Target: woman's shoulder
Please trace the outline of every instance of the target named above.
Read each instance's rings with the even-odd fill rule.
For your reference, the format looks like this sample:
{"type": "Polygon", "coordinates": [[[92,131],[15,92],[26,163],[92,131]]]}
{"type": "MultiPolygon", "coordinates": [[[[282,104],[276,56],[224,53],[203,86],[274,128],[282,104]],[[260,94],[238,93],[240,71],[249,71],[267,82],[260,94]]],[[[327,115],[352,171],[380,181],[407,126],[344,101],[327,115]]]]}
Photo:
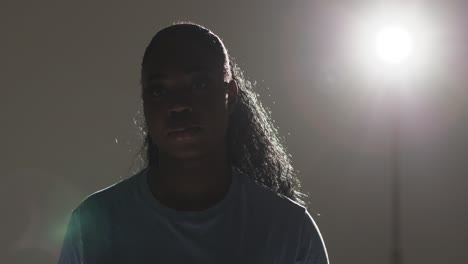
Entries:
{"type": "Polygon", "coordinates": [[[241,180],[243,188],[241,190],[243,198],[248,200],[247,202],[250,206],[250,207],[259,212],[262,212],[270,214],[277,214],[293,216],[297,216],[298,218],[302,218],[304,216],[306,209],[304,206],[295,201],[290,198],[280,194],[261,184],[256,182],[252,179],[245,173],[240,173],[239,176],[241,180]]]}
{"type": "Polygon", "coordinates": [[[114,207],[121,206],[125,203],[131,200],[129,196],[133,196],[138,184],[138,180],[144,172],[144,170],[139,171],[141,172],[135,173],[129,177],[121,180],[118,182],[97,191],[85,197],[76,209],[82,210],[88,210],[99,209],[97,210],[111,209],[114,207]]]}

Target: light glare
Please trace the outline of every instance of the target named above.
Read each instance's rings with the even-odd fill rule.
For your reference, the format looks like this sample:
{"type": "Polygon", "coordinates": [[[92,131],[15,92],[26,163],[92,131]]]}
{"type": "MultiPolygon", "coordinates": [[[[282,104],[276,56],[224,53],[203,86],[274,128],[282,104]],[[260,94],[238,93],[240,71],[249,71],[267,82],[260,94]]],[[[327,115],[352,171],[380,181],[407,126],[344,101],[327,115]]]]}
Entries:
{"type": "Polygon", "coordinates": [[[384,28],[377,33],[375,44],[376,52],[380,59],[387,63],[394,64],[399,64],[405,62],[410,56],[412,52],[413,48],[413,41],[411,36],[408,31],[398,27],[388,27],[384,28]]]}
{"type": "Polygon", "coordinates": [[[435,58],[438,54],[437,35],[440,30],[440,26],[427,10],[419,9],[410,9],[399,6],[383,5],[363,9],[353,22],[349,35],[351,41],[351,62],[357,73],[370,80],[410,78],[415,79],[428,74],[434,64],[435,58]]]}

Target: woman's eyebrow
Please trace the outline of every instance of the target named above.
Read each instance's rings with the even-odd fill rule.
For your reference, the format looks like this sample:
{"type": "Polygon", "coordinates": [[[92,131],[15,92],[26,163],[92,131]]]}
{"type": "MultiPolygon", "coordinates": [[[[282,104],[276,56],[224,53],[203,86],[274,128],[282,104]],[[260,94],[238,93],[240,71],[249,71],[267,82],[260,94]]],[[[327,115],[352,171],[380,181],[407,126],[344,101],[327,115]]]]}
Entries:
{"type": "Polygon", "coordinates": [[[155,81],[165,79],[169,76],[168,75],[159,73],[152,73],[154,74],[150,74],[148,80],[151,81],[155,81]]]}
{"type": "MultiPolygon", "coordinates": [[[[184,72],[184,74],[185,76],[190,77],[196,76],[210,74],[208,75],[215,74],[216,72],[216,70],[210,69],[195,69],[193,70],[189,70],[184,72]]],[[[154,73],[149,75],[148,81],[160,81],[171,78],[171,75],[159,73],[154,73]]]]}

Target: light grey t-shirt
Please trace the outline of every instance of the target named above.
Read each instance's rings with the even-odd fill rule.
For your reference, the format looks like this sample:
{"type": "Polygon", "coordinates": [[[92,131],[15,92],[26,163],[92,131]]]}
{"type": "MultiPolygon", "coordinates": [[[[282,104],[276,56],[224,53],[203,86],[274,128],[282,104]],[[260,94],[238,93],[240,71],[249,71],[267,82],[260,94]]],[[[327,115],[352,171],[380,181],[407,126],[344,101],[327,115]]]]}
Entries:
{"type": "Polygon", "coordinates": [[[131,177],[87,197],[72,213],[63,243],[59,264],[124,263],[169,263],[173,264],[200,263],[253,263],[257,264],[288,263],[328,264],[328,259],[324,243],[316,224],[306,209],[288,198],[280,197],[270,190],[256,184],[246,175],[234,168],[231,186],[223,199],[212,207],[202,211],[178,211],[163,205],[152,195],[147,180],[148,174],[146,169],[131,177]]]}

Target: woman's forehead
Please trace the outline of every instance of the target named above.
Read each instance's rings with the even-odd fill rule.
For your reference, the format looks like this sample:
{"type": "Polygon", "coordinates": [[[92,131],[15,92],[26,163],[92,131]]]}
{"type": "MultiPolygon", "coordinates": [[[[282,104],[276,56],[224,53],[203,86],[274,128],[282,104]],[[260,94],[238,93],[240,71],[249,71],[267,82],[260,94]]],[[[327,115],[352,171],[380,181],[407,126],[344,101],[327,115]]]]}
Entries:
{"type": "Polygon", "coordinates": [[[184,60],[186,61],[176,60],[167,61],[159,60],[155,60],[155,61],[146,65],[143,71],[144,76],[146,80],[155,80],[168,79],[173,78],[179,76],[194,76],[202,74],[208,74],[212,76],[217,76],[217,75],[221,78],[225,75],[223,66],[211,61],[193,60],[184,60]]]}
{"type": "Polygon", "coordinates": [[[147,66],[151,69],[160,71],[175,68],[183,68],[182,71],[187,71],[220,67],[223,68],[224,64],[224,59],[221,54],[216,54],[216,52],[208,47],[197,45],[190,45],[190,43],[173,43],[173,45],[156,45],[152,50],[147,59],[147,66]]]}
{"type": "Polygon", "coordinates": [[[195,78],[201,77],[205,78],[207,77],[215,79],[219,77],[220,79],[223,77],[223,73],[216,69],[214,70],[199,70],[180,72],[176,72],[176,71],[169,73],[151,72],[147,74],[145,79],[147,83],[157,83],[166,81],[179,80],[187,79],[188,80],[195,78]]]}

